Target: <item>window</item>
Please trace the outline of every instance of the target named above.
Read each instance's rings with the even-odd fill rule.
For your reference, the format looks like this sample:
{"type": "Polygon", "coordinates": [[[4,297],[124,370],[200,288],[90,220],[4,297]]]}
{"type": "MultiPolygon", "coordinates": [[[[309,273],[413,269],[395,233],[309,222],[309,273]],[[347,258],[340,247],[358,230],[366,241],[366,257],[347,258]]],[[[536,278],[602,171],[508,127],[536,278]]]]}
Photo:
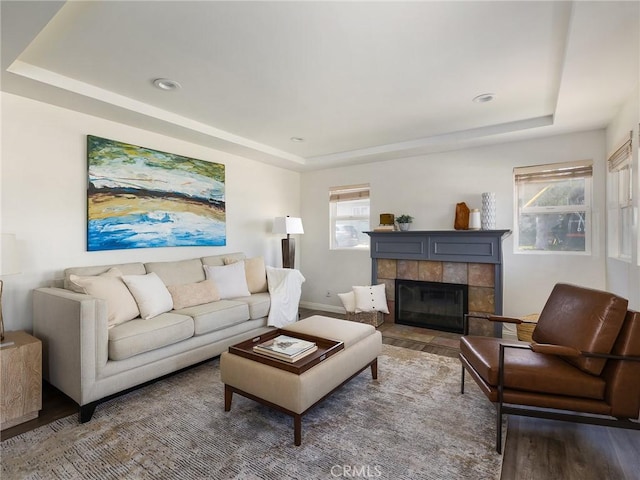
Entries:
{"type": "Polygon", "coordinates": [[[367,249],[369,245],[369,237],[364,232],[369,230],[370,203],[369,194],[369,184],[330,188],[329,194],[330,206],[330,249],[367,249]]]}
{"type": "Polygon", "coordinates": [[[588,161],[573,162],[514,168],[515,197],[516,203],[515,210],[515,252],[520,253],[560,252],[590,253],[592,162],[588,161]]]}
{"type": "Polygon", "coordinates": [[[608,169],[608,186],[607,190],[608,204],[608,248],[609,256],[627,261],[631,261],[633,231],[632,178],[632,131],[628,140],[607,159],[608,169]]]}

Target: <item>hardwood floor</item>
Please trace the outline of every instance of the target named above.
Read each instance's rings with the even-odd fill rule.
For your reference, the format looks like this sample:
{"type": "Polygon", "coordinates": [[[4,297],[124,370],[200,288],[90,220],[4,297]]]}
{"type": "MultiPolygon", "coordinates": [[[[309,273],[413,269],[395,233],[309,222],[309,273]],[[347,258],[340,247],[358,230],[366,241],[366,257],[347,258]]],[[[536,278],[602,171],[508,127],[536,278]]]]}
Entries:
{"type": "MultiPolygon", "coordinates": [[[[640,432],[604,427],[522,417],[509,416],[506,443],[504,450],[501,480],[634,480],[640,478],[640,432]]],[[[457,358],[459,335],[431,330],[386,323],[378,327],[383,336],[383,343],[392,345],[457,358]]],[[[38,418],[1,432],[0,438],[4,440],[78,412],[78,406],[58,390],[48,385],[43,385],[43,408],[38,418]]],[[[301,319],[316,314],[340,318],[345,316],[328,312],[300,309],[301,319]]]]}

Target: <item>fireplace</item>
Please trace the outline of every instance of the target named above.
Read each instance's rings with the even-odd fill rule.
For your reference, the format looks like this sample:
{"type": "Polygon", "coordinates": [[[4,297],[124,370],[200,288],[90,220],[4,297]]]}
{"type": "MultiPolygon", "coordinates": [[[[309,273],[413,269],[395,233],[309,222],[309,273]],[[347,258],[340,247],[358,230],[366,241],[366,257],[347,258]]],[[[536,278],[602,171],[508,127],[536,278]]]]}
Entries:
{"type": "Polygon", "coordinates": [[[464,315],[468,313],[468,285],[448,283],[419,281],[396,279],[395,286],[395,323],[416,326],[456,333],[463,333],[463,327],[464,315]]]}
{"type": "MultiPolygon", "coordinates": [[[[476,335],[501,335],[501,325],[483,320],[488,314],[502,315],[503,276],[502,253],[502,240],[510,234],[510,230],[482,230],[478,231],[460,230],[431,231],[366,232],[371,238],[370,248],[371,256],[371,284],[384,283],[388,303],[391,314],[384,320],[393,323],[417,322],[415,312],[409,311],[403,314],[403,308],[397,306],[396,281],[402,280],[462,285],[467,288],[467,297],[464,301],[467,306],[464,311],[469,313],[469,333],[476,335]],[[397,313],[410,319],[399,320],[395,318],[397,313]]],[[[454,326],[448,328],[460,330],[459,324],[454,321],[454,326]]],[[[437,328],[429,319],[429,328],[437,328]]]]}

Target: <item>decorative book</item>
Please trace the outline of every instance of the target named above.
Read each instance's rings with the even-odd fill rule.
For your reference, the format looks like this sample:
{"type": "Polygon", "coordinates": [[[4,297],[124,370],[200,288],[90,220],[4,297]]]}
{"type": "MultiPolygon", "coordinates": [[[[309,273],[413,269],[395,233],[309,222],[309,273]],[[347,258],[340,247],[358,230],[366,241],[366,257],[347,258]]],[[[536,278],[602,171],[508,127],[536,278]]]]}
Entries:
{"type": "Polygon", "coordinates": [[[266,355],[283,360],[293,362],[317,350],[317,345],[313,342],[292,337],[285,335],[280,335],[272,339],[253,347],[254,352],[266,355]]]}

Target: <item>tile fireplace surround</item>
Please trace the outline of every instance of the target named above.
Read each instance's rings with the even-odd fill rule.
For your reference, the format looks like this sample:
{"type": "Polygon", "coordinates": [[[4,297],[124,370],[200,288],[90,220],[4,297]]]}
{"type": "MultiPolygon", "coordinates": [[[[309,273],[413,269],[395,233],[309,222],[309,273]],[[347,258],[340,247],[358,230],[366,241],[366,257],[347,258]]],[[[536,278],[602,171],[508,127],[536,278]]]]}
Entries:
{"type": "MultiPolygon", "coordinates": [[[[503,293],[502,240],[510,234],[511,230],[496,230],[464,231],[448,230],[446,231],[416,231],[366,232],[370,237],[370,248],[372,264],[371,283],[376,284],[384,283],[390,312],[390,321],[394,322],[395,302],[395,279],[401,279],[446,283],[468,284],[469,293],[468,300],[469,313],[484,316],[491,314],[501,315],[503,293]]],[[[480,335],[501,335],[501,325],[470,318],[470,333],[480,335]]]]}

